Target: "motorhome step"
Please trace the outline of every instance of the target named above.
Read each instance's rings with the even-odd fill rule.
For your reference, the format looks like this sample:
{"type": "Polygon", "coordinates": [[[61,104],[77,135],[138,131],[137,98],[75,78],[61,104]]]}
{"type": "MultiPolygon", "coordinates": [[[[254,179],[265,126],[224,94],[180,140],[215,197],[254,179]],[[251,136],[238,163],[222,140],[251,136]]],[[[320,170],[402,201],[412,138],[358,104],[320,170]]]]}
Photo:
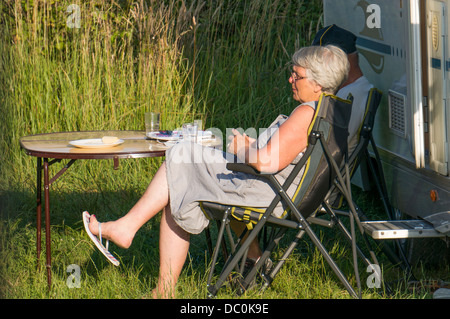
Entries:
{"type": "Polygon", "coordinates": [[[433,225],[423,220],[398,220],[396,221],[372,221],[362,222],[363,227],[370,236],[375,239],[390,239],[413,238],[422,238],[445,237],[445,234],[437,231],[433,226],[433,225]]]}
{"type": "Polygon", "coordinates": [[[446,234],[448,236],[450,236],[450,211],[444,211],[446,212],[441,212],[435,213],[426,217],[424,217],[424,221],[425,220],[434,226],[435,230],[439,231],[438,232],[446,234]]]}

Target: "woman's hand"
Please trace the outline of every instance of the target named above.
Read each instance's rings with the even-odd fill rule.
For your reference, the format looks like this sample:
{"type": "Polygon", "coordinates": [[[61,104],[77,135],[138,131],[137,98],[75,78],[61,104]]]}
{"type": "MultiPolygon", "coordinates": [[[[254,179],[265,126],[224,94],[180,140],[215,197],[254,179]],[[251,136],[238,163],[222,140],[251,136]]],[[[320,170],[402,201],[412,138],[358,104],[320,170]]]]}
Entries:
{"type": "Polygon", "coordinates": [[[228,144],[227,151],[230,153],[237,155],[239,159],[243,161],[248,162],[248,158],[247,160],[246,155],[247,154],[249,149],[256,140],[256,139],[252,138],[245,134],[241,134],[238,130],[234,129],[232,130],[233,136],[230,136],[230,143],[228,144]]]}
{"type": "Polygon", "coordinates": [[[228,152],[236,155],[240,161],[243,161],[261,172],[268,173],[275,173],[283,169],[293,161],[297,155],[306,148],[308,140],[308,129],[314,115],[315,110],[310,106],[305,104],[299,106],[292,112],[290,116],[271,137],[265,146],[261,148],[254,147],[252,144],[256,141],[244,134],[240,134],[236,129],[232,131],[234,135],[230,139],[231,141],[227,148],[228,152]]]}

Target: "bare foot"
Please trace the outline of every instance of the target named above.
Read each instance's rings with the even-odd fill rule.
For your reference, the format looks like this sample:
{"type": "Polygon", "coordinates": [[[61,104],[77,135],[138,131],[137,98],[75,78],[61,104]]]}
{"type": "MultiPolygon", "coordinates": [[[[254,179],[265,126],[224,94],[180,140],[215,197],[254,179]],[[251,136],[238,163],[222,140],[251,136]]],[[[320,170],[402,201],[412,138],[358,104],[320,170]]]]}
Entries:
{"type": "Polygon", "coordinates": [[[166,291],[160,292],[158,288],[158,287],[153,290],[152,290],[151,294],[151,298],[154,299],[174,299],[175,297],[174,293],[170,294],[171,293],[166,291]]]}
{"type": "MultiPolygon", "coordinates": [[[[102,238],[109,240],[118,246],[125,249],[129,248],[131,244],[134,237],[134,232],[130,231],[121,223],[119,218],[119,220],[110,222],[102,222],[101,225],[102,238]]],[[[95,216],[96,215],[91,215],[89,224],[89,228],[92,233],[97,237],[99,233],[98,228],[99,223],[95,216]]]]}

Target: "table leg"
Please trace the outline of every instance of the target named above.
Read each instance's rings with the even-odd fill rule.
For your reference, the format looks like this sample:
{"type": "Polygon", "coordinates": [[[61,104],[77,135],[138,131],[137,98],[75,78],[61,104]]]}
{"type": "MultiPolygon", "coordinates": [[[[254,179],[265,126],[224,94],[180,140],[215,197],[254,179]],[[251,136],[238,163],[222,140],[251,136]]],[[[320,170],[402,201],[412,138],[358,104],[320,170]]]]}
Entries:
{"type": "Polygon", "coordinates": [[[46,234],[46,260],[47,276],[48,286],[51,287],[51,245],[50,224],[50,213],[49,190],[50,185],[49,180],[49,172],[48,170],[49,166],[48,159],[44,157],[44,185],[45,207],[45,212],[46,234]]]}
{"type": "Polygon", "coordinates": [[[40,263],[39,263],[41,251],[41,226],[42,204],[42,194],[41,190],[42,184],[42,158],[38,157],[37,160],[37,180],[36,184],[37,200],[37,233],[36,237],[37,259],[37,268],[39,271],[40,267],[40,263]]]}

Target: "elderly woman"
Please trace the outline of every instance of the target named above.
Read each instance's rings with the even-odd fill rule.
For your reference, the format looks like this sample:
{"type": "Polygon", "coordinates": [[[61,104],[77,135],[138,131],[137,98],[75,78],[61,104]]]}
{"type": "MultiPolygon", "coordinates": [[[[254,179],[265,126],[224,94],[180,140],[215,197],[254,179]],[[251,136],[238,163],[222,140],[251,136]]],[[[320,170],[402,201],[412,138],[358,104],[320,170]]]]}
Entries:
{"type": "MultiPolygon", "coordinates": [[[[302,48],[293,55],[293,69],[289,81],[292,87],[293,98],[301,104],[294,109],[289,117],[279,116],[267,131],[255,140],[234,130],[227,153],[191,143],[179,143],[167,151],[166,160],[159,169],[141,198],[126,215],[116,221],[101,223],[101,227],[94,215],[90,216],[85,212],[87,233],[110,240],[122,248],[128,248],[131,244],[135,233],[149,220],[162,210],[160,229],[160,271],[157,286],[153,292],[154,296],[173,297],[175,286],[187,256],[190,234],[199,234],[209,223],[199,206],[199,202],[209,201],[231,205],[262,207],[269,205],[274,195],[272,188],[264,181],[254,176],[228,171],[225,165],[236,157],[263,172],[277,173],[276,177],[282,181],[288,175],[294,164],[298,161],[307,145],[307,132],[314,115],[317,102],[322,93],[334,94],[346,79],[349,68],[347,56],[343,51],[334,46],[314,46],[302,48]]],[[[249,257],[257,259],[259,252],[257,248],[250,250],[249,257]]],[[[284,208],[280,207],[274,214],[281,214],[284,208]]]]}

